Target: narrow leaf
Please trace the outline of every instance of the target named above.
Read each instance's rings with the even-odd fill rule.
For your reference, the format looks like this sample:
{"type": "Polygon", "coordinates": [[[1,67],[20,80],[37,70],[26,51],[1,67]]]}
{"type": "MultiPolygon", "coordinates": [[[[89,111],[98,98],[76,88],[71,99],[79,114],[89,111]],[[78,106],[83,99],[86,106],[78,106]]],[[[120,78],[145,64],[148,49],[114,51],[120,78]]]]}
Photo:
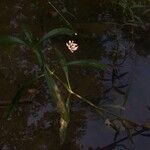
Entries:
{"type": "Polygon", "coordinates": [[[60,130],[60,137],[61,143],[62,145],[65,141],[66,137],[67,129],[70,119],[70,115],[68,110],[69,110],[66,106],[66,105],[60,93],[60,91],[56,83],[55,84],[55,80],[53,79],[51,70],[47,67],[49,66],[46,66],[45,73],[45,75],[46,81],[52,95],[54,102],[56,105],[60,115],[60,127],[59,132],[60,130]]]}
{"type": "Polygon", "coordinates": [[[43,52],[42,52],[40,47],[36,46],[37,47],[33,47],[32,49],[35,54],[40,67],[43,72],[44,66],[44,61],[45,61],[44,57],[43,52]]]}
{"type": "Polygon", "coordinates": [[[33,41],[33,34],[29,26],[30,25],[24,24],[23,23],[22,28],[24,33],[28,41],[31,42],[33,41]]]}
{"type": "Polygon", "coordinates": [[[19,38],[11,36],[0,36],[0,43],[1,45],[5,45],[18,44],[25,45],[26,46],[27,45],[24,41],[19,38]]]}
{"type": "Polygon", "coordinates": [[[42,39],[41,38],[40,43],[50,38],[53,38],[58,36],[65,35],[71,36],[75,34],[75,32],[74,31],[67,28],[56,28],[58,29],[54,29],[44,35],[42,39]]]}
{"type": "Polygon", "coordinates": [[[71,87],[69,80],[69,76],[67,63],[65,58],[61,52],[57,49],[55,49],[57,55],[59,60],[59,62],[64,72],[67,82],[67,83],[69,87],[70,89],[71,87]]]}
{"type": "Polygon", "coordinates": [[[4,115],[4,118],[8,119],[10,116],[15,107],[17,106],[20,100],[25,94],[27,90],[29,87],[29,85],[30,87],[33,82],[33,80],[31,81],[32,80],[28,81],[25,81],[21,87],[20,87],[12,100],[11,106],[10,104],[7,109],[7,110],[4,115]]]}
{"type": "Polygon", "coordinates": [[[80,65],[84,66],[93,67],[98,69],[105,70],[107,66],[105,64],[101,64],[99,61],[93,60],[81,60],[77,61],[73,61],[68,63],[67,65],[80,65]]]}

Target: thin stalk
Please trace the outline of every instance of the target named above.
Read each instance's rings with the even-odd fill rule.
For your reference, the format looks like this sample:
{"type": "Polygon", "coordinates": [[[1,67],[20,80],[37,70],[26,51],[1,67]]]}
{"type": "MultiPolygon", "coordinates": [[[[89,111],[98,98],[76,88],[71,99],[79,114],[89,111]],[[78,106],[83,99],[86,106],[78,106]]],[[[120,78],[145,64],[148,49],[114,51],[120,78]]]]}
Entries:
{"type": "MultiPolygon", "coordinates": [[[[67,88],[67,92],[69,90],[68,86],[54,73],[55,72],[50,70],[50,69],[47,69],[49,73],[55,77],[65,88],[66,90],[67,88]]],[[[48,65],[46,65],[46,68],[48,68],[48,65]]]]}
{"type": "Polygon", "coordinates": [[[52,2],[49,1],[48,4],[52,5],[51,6],[60,16],[66,23],[68,26],[72,28],[72,26],[69,22],[60,12],[52,3],[52,2]]]}
{"type": "Polygon", "coordinates": [[[69,105],[70,101],[71,93],[69,93],[69,94],[66,101],[66,105],[69,105]]]}
{"type": "Polygon", "coordinates": [[[98,114],[102,115],[102,113],[106,113],[111,115],[115,117],[120,120],[125,121],[126,121],[132,124],[132,123],[137,125],[139,127],[144,127],[141,125],[133,122],[128,119],[121,117],[116,114],[113,113],[106,109],[98,107],[95,105],[89,100],[76,93],[69,89],[67,85],[60,79],[59,78],[54,72],[49,72],[59,81],[61,82],[59,83],[63,83],[62,84],[67,91],[72,95],[73,95],[82,100],[92,107],[92,109],[93,107],[95,111],[99,113],[98,114]]]}

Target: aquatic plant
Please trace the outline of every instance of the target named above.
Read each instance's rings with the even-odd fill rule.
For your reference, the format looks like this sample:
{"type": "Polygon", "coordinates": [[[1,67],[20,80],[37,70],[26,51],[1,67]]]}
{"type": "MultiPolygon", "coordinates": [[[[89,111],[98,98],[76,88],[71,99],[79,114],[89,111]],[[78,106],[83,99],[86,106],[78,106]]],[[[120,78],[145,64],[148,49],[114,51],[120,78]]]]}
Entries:
{"type": "MultiPolygon", "coordinates": [[[[71,25],[66,19],[53,4],[49,2],[50,5],[57,11],[60,16],[66,23],[71,29],[65,28],[60,28],[54,29],[47,33],[40,39],[36,38],[33,34],[29,29],[25,27],[23,28],[24,34],[24,38],[22,39],[17,37],[9,36],[0,36],[0,44],[16,44],[23,45],[28,48],[32,50],[36,57],[39,65],[41,69],[41,76],[38,78],[44,78],[46,82],[48,88],[52,97],[52,100],[56,107],[60,116],[60,129],[59,127],[60,135],[60,140],[62,145],[65,142],[67,130],[70,120],[70,105],[71,97],[74,96],[79,100],[86,103],[99,114],[106,124],[113,128],[116,132],[116,138],[120,128],[117,125],[119,121],[128,132],[130,138],[130,133],[132,129],[141,128],[146,130],[150,128],[149,126],[139,124],[112,112],[112,111],[106,109],[106,108],[95,105],[92,101],[84,97],[73,91],[70,80],[69,73],[69,66],[73,67],[75,65],[86,66],[93,68],[104,70],[108,67],[96,60],[78,60],[70,62],[67,62],[60,49],[56,49],[55,45],[51,45],[55,51],[59,61],[59,65],[63,70],[66,81],[65,83],[55,72],[55,68],[46,62],[46,57],[43,52],[44,47],[43,46],[43,42],[50,40],[54,38],[59,37],[62,35],[72,36],[76,34],[71,25]],[[59,82],[67,92],[67,97],[65,100],[60,91],[63,90],[58,86],[57,82],[59,82]]],[[[35,80],[29,82],[29,83],[25,81],[20,88],[12,100],[12,104],[8,108],[4,117],[8,118],[14,109],[18,104],[20,100],[26,91],[35,80]]],[[[73,52],[77,51],[79,47],[78,44],[73,41],[69,40],[69,42],[65,44],[69,48],[69,52],[73,52]]],[[[131,12],[133,8],[129,8],[124,2],[119,4],[123,9],[123,13],[128,16],[132,17],[133,12],[131,12]]],[[[123,107],[116,105],[115,107],[118,109],[124,109],[123,107]]],[[[113,71],[116,71],[116,69],[113,65],[113,71]]],[[[113,146],[116,145],[117,141],[113,146]]]]}
{"type": "MultiPolygon", "coordinates": [[[[67,35],[71,36],[75,34],[75,32],[69,29],[65,28],[59,28],[51,31],[44,35],[40,40],[36,40],[33,36],[31,36],[30,32],[25,29],[24,28],[25,39],[23,40],[19,38],[10,36],[1,36],[0,39],[0,44],[20,44],[25,46],[31,49],[36,56],[39,65],[41,69],[41,74],[40,78],[44,77],[52,97],[53,102],[57,108],[58,111],[60,115],[60,137],[62,145],[65,142],[68,125],[70,121],[70,102],[71,96],[75,96],[76,97],[80,100],[86,103],[100,115],[104,120],[104,121],[110,117],[109,122],[109,126],[110,126],[117,132],[119,132],[119,130],[115,124],[115,120],[117,120],[122,123],[123,126],[127,129],[128,129],[128,125],[133,126],[133,128],[143,127],[147,129],[149,128],[149,127],[135,123],[126,118],[120,116],[110,111],[105,108],[97,106],[91,102],[93,101],[83,97],[72,90],[69,78],[69,75],[68,66],[72,65],[76,65],[89,66],[103,70],[106,69],[106,66],[102,64],[95,60],[82,60],[70,62],[67,62],[65,58],[59,50],[54,47],[57,56],[59,60],[59,63],[64,72],[64,73],[67,83],[63,82],[55,73],[55,68],[51,68],[50,64],[47,64],[43,52],[42,42],[48,39],[53,39],[51,38],[63,35],[67,35]],[[61,94],[61,90],[58,86],[56,80],[63,85],[64,89],[68,91],[68,96],[66,100],[65,100],[61,94]],[[112,117],[113,115],[113,119],[111,119],[112,117]]],[[[13,110],[17,105],[19,101],[34,80],[31,82],[25,82],[21,88],[18,91],[12,101],[12,103],[8,108],[5,115],[8,118],[13,110]]],[[[76,44],[75,47],[76,49],[76,44]]]]}
{"type": "MultiPolygon", "coordinates": [[[[60,94],[59,88],[58,87],[54,79],[53,78],[53,71],[50,70],[48,64],[46,64],[45,57],[42,50],[41,45],[41,43],[49,38],[54,38],[52,37],[63,35],[63,34],[70,35],[74,34],[75,33],[71,30],[65,28],[55,29],[49,32],[42,37],[41,40],[37,41],[36,40],[32,35],[30,31],[27,30],[27,28],[24,28],[25,39],[23,40],[19,38],[10,36],[4,36],[0,38],[0,43],[3,44],[20,44],[25,46],[31,49],[36,56],[37,57],[38,63],[41,69],[41,71],[46,81],[48,87],[53,97],[53,100],[57,107],[61,117],[60,122],[60,135],[63,142],[63,140],[66,132],[65,131],[69,122],[69,97],[71,96],[68,96],[68,100],[65,102],[60,94]]],[[[12,105],[8,107],[8,109],[5,115],[5,117],[7,117],[8,118],[15,106],[16,106],[26,90],[27,90],[28,86],[25,85],[27,84],[23,84],[23,86],[19,89],[14,98],[12,101],[12,105]]],[[[69,85],[69,82],[67,73],[67,69],[65,66],[64,68],[65,74],[69,85]]],[[[60,61],[63,62],[65,61],[60,61]]]]}
{"type": "MultiPolygon", "coordinates": [[[[77,94],[72,91],[69,79],[68,69],[67,65],[80,64],[85,64],[85,62],[80,61],[67,64],[67,63],[64,57],[60,51],[54,47],[56,53],[58,57],[60,65],[62,68],[64,72],[66,78],[67,84],[62,81],[54,72],[55,72],[55,68],[51,68],[50,64],[47,64],[45,57],[42,50],[43,50],[42,43],[47,40],[58,36],[65,35],[71,36],[75,34],[76,33],[72,30],[65,28],[61,28],[55,29],[47,33],[39,40],[36,39],[31,32],[31,31],[26,28],[23,28],[25,37],[24,39],[21,39],[17,37],[9,36],[1,36],[0,39],[0,44],[18,44],[23,45],[32,50],[36,57],[39,65],[40,66],[42,75],[39,77],[44,77],[46,81],[48,87],[53,98],[52,100],[56,106],[58,111],[60,115],[60,133],[61,143],[63,143],[65,139],[67,127],[69,123],[70,119],[70,99],[71,95],[74,95],[81,99],[84,99],[79,95],[77,94]],[[61,97],[61,92],[55,81],[55,79],[62,83],[66,90],[69,92],[67,100],[64,100],[62,96],[61,97]]],[[[25,92],[29,87],[34,80],[32,82],[30,81],[28,85],[26,81],[18,91],[12,101],[12,103],[8,108],[5,114],[5,117],[8,118],[13,110],[18,104],[19,100],[21,99],[25,92]]],[[[89,66],[90,65],[94,66],[100,69],[104,69],[104,66],[99,63],[100,62],[87,61],[89,66]]],[[[71,52],[72,52],[78,49],[78,45],[73,42],[71,42],[66,46],[68,46],[71,52]]],[[[94,106],[92,103],[85,100],[85,101],[94,106]]]]}

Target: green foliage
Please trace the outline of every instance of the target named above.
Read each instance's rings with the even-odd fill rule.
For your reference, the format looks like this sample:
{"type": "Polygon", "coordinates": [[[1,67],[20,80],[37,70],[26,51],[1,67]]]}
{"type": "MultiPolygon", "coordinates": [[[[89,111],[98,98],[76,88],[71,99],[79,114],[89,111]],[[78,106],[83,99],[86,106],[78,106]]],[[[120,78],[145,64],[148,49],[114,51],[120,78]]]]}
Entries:
{"type": "Polygon", "coordinates": [[[19,103],[19,102],[23,96],[24,96],[28,89],[33,83],[33,81],[31,80],[29,81],[24,81],[21,87],[20,87],[12,100],[12,102],[10,106],[8,106],[6,111],[4,115],[4,118],[8,119],[13,111],[17,106],[19,103]]]}
{"type": "MultiPolygon", "coordinates": [[[[34,42],[36,41],[31,31],[27,26],[23,26],[23,30],[25,35],[25,41],[20,39],[16,37],[8,36],[1,36],[0,39],[0,44],[21,44],[26,46],[32,50],[36,56],[37,58],[37,60],[41,69],[42,74],[44,74],[46,82],[51,94],[52,94],[53,101],[55,104],[60,115],[60,135],[61,143],[63,143],[65,141],[68,124],[70,120],[69,107],[70,107],[69,102],[69,97],[66,102],[65,102],[57,85],[53,77],[52,71],[50,70],[48,65],[46,63],[43,52],[42,51],[42,42],[48,39],[54,38],[54,37],[62,35],[67,35],[72,36],[74,33],[75,32],[71,30],[66,28],[61,28],[55,29],[51,31],[44,35],[42,39],[40,41],[34,42]]],[[[29,85],[30,84],[26,83],[19,89],[15,96],[12,100],[12,103],[8,108],[4,116],[8,118],[12,112],[19,102],[22,97],[25,93],[29,85]]],[[[69,78],[67,66],[65,65],[66,63],[66,61],[64,57],[61,53],[60,51],[56,50],[57,55],[61,66],[64,71],[67,81],[69,88],[70,88],[69,78]]]]}
{"type": "Polygon", "coordinates": [[[27,46],[25,45],[27,45],[24,41],[19,38],[11,36],[0,36],[0,44],[2,45],[6,45],[19,44],[27,46]]]}
{"type": "Polygon", "coordinates": [[[70,115],[69,108],[70,106],[66,103],[61,95],[61,93],[55,81],[52,76],[53,74],[50,69],[46,65],[45,72],[45,78],[50,91],[52,94],[53,100],[56,105],[58,112],[59,110],[60,118],[60,134],[61,144],[63,144],[65,142],[67,129],[70,119],[70,115]]]}
{"type": "MultiPolygon", "coordinates": [[[[46,40],[50,40],[57,37],[65,35],[70,36],[76,35],[74,31],[70,29],[68,29],[73,27],[72,26],[55,6],[50,2],[49,3],[51,6],[59,15],[63,20],[69,27],[69,28],[58,28],[52,30],[48,32],[40,39],[36,38],[31,30],[28,25],[23,25],[24,39],[21,39],[17,37],[9,36],[0,36],[0,45],[11,45],[18,44],[23,45],[31,49],[35,55],[38,63],[41,69],[41,74],[43,75],[50,93],[52,98],[52,100],[56,107],[60,116],[60,129],[59,127],[60,135],[60,140],[62,145],[65,141],[70,120],[70,99],[71,95],[72,95],[88,104],[90,106],[100,115],[105,119],[110,115],[117,118],[121,122],[125,121],[133,123],[132,122],[109,111],[105,108],[111,108],[122,110],[126,109],[122,105],[112,104],[103,105],[103,108],[97,106],[92,103],[92,101],[85,98],[74,92],[71,87],[69,75],[69,71],[68,67],[74,65],[79,65],[85,67],[89,67],[98,69],[103,70],[107,69],[107,66],[103,64],[96,60],[80,60],[69,62],[68,63],[60,50],[54,48],[59,62],[59,64],[64,73],[67,83],[67,84],[62,81],[53,71],[56,68],[51,68],[51,65],[48,65],[45,58],[46,57],[43,52],[43,44],[46,40]],[[68,97],[65,99],[62,94],[60,88],[57,83],[60,82],[68,93],[68,97]]],[[[117,10],[119,9],[123,15],[123,19],[124,25],[129,25],[137,27],[138,26],[145,27],[142,19],[138,12],[140,10],[141,10],[147,6],[134,0],[111,0],[111,4],[116,6],[117,10]]],[[[28,82],[24,82],[15,95],[10,106],[6,109],[5,118],[8,118],[19,103],[19,102],[33,82],[32,80],[28,82]]],[[[148,9],[141,14],[143,15],[149,13],[150,9],[148,9]]],[[[84,37],[88,37],[86,34],[84,37]]],[[[142,125],[137,125],[140,127],[142,125]]]]}
{"type": "MultiPolygon", "coordinates": [[[[78,65],[104,70],[108,67],[96,60],[83,60],[73,61],[68,63],[63,55],[59,50],[55,48],[55,50],[57,57],[59,61],[59,64],[64,73],[67,83],[67,84],[62,81],[54,72],[54,68],[51,68],[51,66],[47,64],[43,51],[43,45],[42,45],[45,40],[51,39],[58,36],[64,35],[73,36],[75,32],[69,29],[65,28],[61,28],[55,29],[47,33],[39,40],[36,39],[30,29],[24,26],[23,30],[25,35],[25,40],[22,40],[16,37],[9,36],[5,36],[0,38],[0,44],[21,44],[31,49],[35,55],[37,59],[37,61],[41,69],[41,73],[44,77],[48,88],[52,97],[53,102],[55,105],[57,109],[60,116],[60,129],[59,127],[60,139],[62,145],[65,141],[70,120],[70,99],[71,95],[72,95],[83,101],[93,108],[96,112],[104,118],[105,118],[105,114],[107,114],[115,117],[118,119],[122,119],[122,118],[104,108],[101,108],[95,105],[89,100],[72,91],[70,83],[68,66],[74,65],[78,65]],[[65,100],[61,93],[61,90],[57,84],[57,82],[60,82],[64,87],[67,92],[68,90],[68,96],[65,100]]],[[[12,103],[8,108],[6,112],[5,117],[9,117],[12,112],[26,92],[28,88],[31,84],[27,82],[18,90],[18,91],[12,100],[12,103]]],[[[110,108],[121,109],[125,109],[121,106],[117,105],[108,105],[106,106],[110,108]]]]}
{"type": "Polygon", "coordinates": [[[30,28],[27,24],[23,24],[22,27],[25,37],[25,40],[26,38],[28,42],[31,43],[34,41],[34,37],[32,32],[30,28]]]}
{"type": "Polygon", "coordinates": [[[54,29],[44,35],[42,39],[39,41],[42,42],[50,38],[51,39],[58,36],[65,35],[71,36],[75,34],[75,32],[74,31],[67,28],[56,28],[58,29],[54,29]]]}
{"type": "Polygon", "coordinates": [[[71,84],[70,86],[69,76],[67,63],[65,58],[61,52],[57,49],[55,48],[56,53],[58,57],[60,65],[64,72],[67,82],[69,89],[70,91],[71,89],[71,84]]]}
{"type": "Polygon", "coordinates": [[[94,60],[80,60],[76,61],[73,61],[68,63],[67,65],[79,65],[83,66],[90,67],[98,69],[104,70],[108,67],[106,65],[102,64],[98,61],[94,60]]]}

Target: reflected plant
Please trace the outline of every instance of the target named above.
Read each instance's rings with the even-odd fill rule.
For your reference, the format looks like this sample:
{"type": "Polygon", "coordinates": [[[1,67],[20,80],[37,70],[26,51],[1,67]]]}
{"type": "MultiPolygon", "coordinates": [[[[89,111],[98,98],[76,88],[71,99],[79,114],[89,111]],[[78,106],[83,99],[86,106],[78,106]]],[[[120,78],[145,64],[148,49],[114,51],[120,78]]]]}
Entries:
{"type": "Polygon", "coordinates": [[[146,9],[146,5],[145,5],[141,2],[139,2],[131,0],[132,1],[124,0],[120,0],[118,3],[118,5],[122,8],[122,12],[124,17],[124,20],[125,24],[124,25],[139,26],[143,28],[145,28],[144,22],[142,20],[141,16],[137,13],[140,9],[141,12],[141,10],[145,10],[146,9]]]}
{"type": "Polygon", "coordinates": [[[104,1],[104,4],[106,4],[111,7],[110,9],[109,7],[109,10],[114,9],[111,11],[119,13],[120,11],[122,23],[121,26],[123,26],[140,27],[144,29],[145,29],[145,23],[144,19],[147,14],[150,10],[149,6],[150,2],[149,0],[142,0],[144,1],[138,0],[140,1],[134,0],[113,0],[109,1],[104,1]],[[109,2],[109,5],[108,4],[109,2]]]}

